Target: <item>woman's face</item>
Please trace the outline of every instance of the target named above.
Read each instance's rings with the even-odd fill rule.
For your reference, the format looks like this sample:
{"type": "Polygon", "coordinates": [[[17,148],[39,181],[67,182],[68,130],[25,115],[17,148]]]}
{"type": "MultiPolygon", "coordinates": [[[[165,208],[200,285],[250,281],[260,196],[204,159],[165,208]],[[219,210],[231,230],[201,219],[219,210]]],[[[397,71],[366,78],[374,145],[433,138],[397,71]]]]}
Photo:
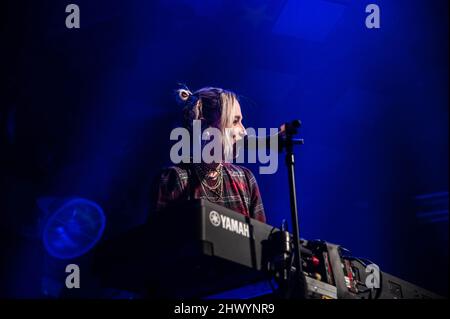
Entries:
{"type": "Polygon", "coordinates": [[[246,135],[246,131],[244,126],[242,122],[243,118],[240,106],[238,102],[236,102],[233,109],[231,113],[231,122],[227,128],[227,129],[231,129],[231,136],[233,140],[233,144],[240,140],[246,135]]]}

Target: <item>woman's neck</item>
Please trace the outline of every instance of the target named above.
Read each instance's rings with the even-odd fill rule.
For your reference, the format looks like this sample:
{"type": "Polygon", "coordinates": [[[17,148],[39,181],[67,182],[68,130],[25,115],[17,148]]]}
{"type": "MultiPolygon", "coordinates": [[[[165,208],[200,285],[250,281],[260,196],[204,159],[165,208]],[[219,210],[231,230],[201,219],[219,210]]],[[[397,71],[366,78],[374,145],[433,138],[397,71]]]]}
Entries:
{"type": "Polygon", "coordinates": [[[211,163],[207,163],[201,162],[203,163],[194,163],[194,164],[198,170],[202,172],[204,175],[205,176],[209,176],[207,177],[213,178],[217,177],[221,168],[222,168],[223,164],[222,162],[218,163],[215,162],[211,163]]]}

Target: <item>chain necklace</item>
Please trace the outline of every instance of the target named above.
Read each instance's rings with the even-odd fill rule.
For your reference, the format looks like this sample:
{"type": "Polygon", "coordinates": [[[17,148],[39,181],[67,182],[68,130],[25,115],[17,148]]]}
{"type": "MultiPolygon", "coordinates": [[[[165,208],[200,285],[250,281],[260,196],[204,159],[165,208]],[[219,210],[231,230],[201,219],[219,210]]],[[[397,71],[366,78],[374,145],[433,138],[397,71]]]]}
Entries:
{"type": "Polygon", "coordinates": [[[194,166],[196,174],[200,181],[204,193],[208,200],[215,202],[219,201],[223,196],[223,165],[219,164],[216,169],[208,169],[201,165],[196,165],[194,166]],[[217,176],[214,178],[210,177],[211,172],[216,172],[217,176]],[[211,180],[215,179],[215,183],[211,186],[207,179],[211,180]],[[207,193],[213,193],[214,197],[211,198],[207,193]]]}

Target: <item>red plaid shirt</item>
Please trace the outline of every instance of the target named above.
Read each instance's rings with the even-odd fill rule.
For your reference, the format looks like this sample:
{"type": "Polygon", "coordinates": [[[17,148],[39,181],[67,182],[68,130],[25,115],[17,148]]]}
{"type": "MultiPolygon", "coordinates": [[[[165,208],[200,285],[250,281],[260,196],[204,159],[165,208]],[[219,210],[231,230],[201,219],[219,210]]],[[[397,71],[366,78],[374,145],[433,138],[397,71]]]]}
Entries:
{"type": "MultiPolygon", "coordinates": [[[[223,163],[223,196],[214,203],[226,207],[244,215],[258,220],[265,223],[266,219],[258,185],[253,173],[249,169],[229,163],[223,163]]],[[[193,167],[188,164],[183,165],[173,166],[163,170],[160,180],[156,210],[159,211],[166,207],[167,204],[175,201],[188,199],[188,197],[198,199],[209,199],[199,183],[194,183],[195,174],[193,171],[193,167]]]]}

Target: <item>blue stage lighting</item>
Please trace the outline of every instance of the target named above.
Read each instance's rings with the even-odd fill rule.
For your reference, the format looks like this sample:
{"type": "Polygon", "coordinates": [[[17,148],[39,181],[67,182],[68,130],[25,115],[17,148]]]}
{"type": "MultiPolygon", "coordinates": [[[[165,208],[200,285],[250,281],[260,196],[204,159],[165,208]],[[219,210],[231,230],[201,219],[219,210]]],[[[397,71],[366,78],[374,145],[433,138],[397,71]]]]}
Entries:
{"type": "Polygon", "coordinates": [[[99,205],[92,201],[80,198],[73,198],[63,202],[57,210],[50,214],[44,225],[42,235],[43,242],[46,249],[51,256],[61,259],[70,259],[78,257],[88,252],[98,241],[101,237],[105,228],[106,218],[103,211],[99,205]]]}

